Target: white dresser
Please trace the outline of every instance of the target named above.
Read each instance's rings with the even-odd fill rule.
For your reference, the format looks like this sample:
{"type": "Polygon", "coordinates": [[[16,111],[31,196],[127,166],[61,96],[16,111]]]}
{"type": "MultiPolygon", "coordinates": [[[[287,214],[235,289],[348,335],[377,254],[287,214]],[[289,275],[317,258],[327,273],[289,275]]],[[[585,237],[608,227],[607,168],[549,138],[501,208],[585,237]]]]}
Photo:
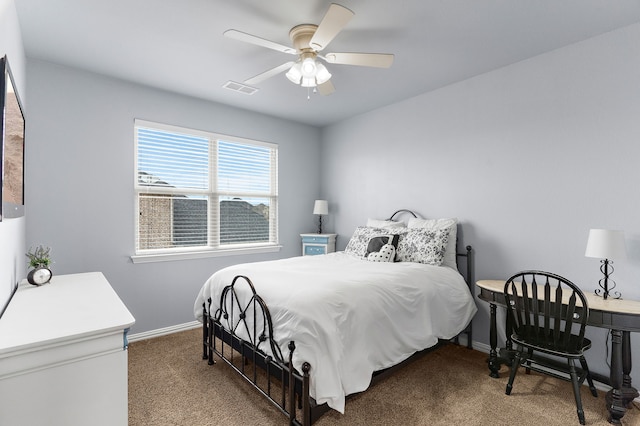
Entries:
{"type": "Polygon", "coordinates": [[[135,320],[101,272],[54,276],[49,284],[38,287],[22,282],[0,321],[0,425],[66,426],[85,425],[128,425],[128,376],[126,335],[135,320]]]}

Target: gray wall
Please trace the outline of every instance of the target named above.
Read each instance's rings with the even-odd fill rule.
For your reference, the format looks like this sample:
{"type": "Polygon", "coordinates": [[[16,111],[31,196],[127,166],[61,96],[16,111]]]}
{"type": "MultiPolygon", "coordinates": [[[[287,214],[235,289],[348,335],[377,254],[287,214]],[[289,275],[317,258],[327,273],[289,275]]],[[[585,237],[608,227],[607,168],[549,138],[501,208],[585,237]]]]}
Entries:
{"type": "Polygon", "coordinates": [[[44,244],[52,247],[54,274],[102,271],[137,320],[132,332],[137,333],[193,321],[193,303],[202,284],[216,270],[231,264],[299,255],[301,248],[299,233],[314,230],[313,201],[319,194],[319,172],[320,132],[316,128],[200,100],[164,92],[45,62],[30,59],[27,63],[30,113],[32,119],[28,121],[27,186],[26,200],[28,211],[26,238],[29,245],[44,244]],[[277,253],[140,264],[132,264],[129,257],[134,252],[134,118],[272,142],[279,144],[279,210],[281,251],[277,253]]]}
{"type": "MultiPolygon", "coordinates": [[[[26,276],[25,237],[25,217],[4,220],[0,223],[0,310],[4,307],[16,283],[26,276]]],[[[17,92],[21,99],[25,115],[27,115],[26,109],[25,56],[15,6],[13,0],[0,0],[0,56],[7,56],[17,88],[17,92]]]]}
{"type": "MultiPolygon", "coordinates": [[[[640,203],[637,169],[640,156],[640,23],[506,67],[345,121],[322,130],[322,193],[330,202],[332,229],[341,235],[338,246],[343,249],[355,227],[370,217],[385,218],[397,208],[412,208],[426,217],[458,217],[462,222],[462,243],[474,245],[476,253],[476,279],[503,279],[520,269],[535,268],[550,270],[568,276],[586,290],[594,290],[601,276],[598,260],[584,257],[589,228],[624,229],[629,258],[615,263],[614,278],[625,298],[640,300],[640,222],[640,203]]],[[[593,370],[606,374],[605,331],[590,329],[589,334],[595,341],[588,355],[593,370]]],[[[488,306],[478,300],[479,312],[474,321],[475,340],[488,345],[488,306]]],[[[633,363],[640,366],[640,339],[633,334],[633,363]]],[[[633,371],[634,383],[640,382],[640,368],[633,371]]]]}

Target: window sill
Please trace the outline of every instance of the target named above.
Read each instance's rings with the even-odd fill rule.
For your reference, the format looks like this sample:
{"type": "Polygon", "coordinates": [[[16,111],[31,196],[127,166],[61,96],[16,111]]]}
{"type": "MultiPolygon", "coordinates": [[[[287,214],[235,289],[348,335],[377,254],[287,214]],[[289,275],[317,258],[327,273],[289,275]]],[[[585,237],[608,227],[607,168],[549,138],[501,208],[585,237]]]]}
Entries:
{"type": "Polygon", "coordinates": [[[270,246],[248,247],[225,249],[194,251],[166,253],[159,253],[136,255],[129,256],[134,264],[141,263],[147,263],[173,261],[198,259],[216,257],[235,255],[242,255],[268,253],[277,252],[281,249],[282,245],[274,245],[270,246]]]}

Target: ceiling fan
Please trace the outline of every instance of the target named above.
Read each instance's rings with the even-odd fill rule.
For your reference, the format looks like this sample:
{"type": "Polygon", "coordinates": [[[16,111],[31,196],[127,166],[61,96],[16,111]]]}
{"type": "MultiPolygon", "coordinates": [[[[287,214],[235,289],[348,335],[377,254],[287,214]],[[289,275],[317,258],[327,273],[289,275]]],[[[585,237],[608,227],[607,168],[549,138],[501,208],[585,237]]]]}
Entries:
{"type": "Polygon", "coordinates": [[[243,82],[248,85],[255,85],[269,78],[286,71],[287,78],[295,84],[310,88],[316,88],[320,94],[327,95],[333,93],[335,89],[330,80],[331,75],[325,66],[317,58],[321,59],[327,63],[384,68],[390,67],[394,58],[394,54],[366,53],[328,53],[322,56],[320,52],[329,44],[354,16],[354,12],[340,5],[332,3],[319,25],[309,24],[297,25],[290,30],[289,35],[294,47],[290,47],[240,31],[231,29],[224,32],[224,36],[281,52],[299,56],[296,60],[290,61],[261,73],[243,82]]]}

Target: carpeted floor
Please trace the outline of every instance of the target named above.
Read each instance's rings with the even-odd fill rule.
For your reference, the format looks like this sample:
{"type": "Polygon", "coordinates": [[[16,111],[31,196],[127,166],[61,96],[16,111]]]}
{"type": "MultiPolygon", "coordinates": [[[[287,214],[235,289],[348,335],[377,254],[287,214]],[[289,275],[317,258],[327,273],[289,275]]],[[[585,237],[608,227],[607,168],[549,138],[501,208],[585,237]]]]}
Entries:
{"type": "MultiPolygon", "coordinates": [[[[315,423],[319,426],[340,425],[466,425],[506,425],[529,426],[579,425],[570,383],[534,373],[517,375],[511,397],[504,394],[508,369],[504,366],[499,379],[489,378],[486,362],[486,354],[453,345],[447,345],[410,364],[365,392],[348,399],[344,416],[332,410],[315,423]]],[[[201,357],[201,330],[197,329],[132,343],[129,348],[129,426],[210,425],[287,425],[284,416],[227,366],[222,361],[211,367],[201,357]]],[[[587,425],[608,425],[604,394],[600,392],[598,398],[592,397],[587,387],[583,387],[582,396],[587,425]]],[[[623,418],[623,425],[640,425],[640,405],[635,403],[623,418]]]]}

